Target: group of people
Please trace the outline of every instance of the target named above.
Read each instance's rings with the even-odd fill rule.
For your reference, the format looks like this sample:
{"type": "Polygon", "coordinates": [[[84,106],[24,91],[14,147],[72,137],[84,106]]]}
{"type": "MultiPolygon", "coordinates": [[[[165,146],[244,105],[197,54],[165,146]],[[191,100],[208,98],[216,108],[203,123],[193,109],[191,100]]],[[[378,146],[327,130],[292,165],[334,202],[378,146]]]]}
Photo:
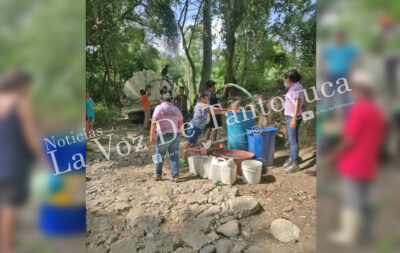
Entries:
{"type": "MultiPolygon", "coordinates": [[[[215,143],[217,139],[217,131],[222,125],[222,120],[221,115],[226,113],[230,109],[221,107],[219,103],[220,98],[225,95],[229,85],[225,84],[222,95],[216,94],[216,83],[210,79],[207,83],[207,89],[204,93],[197,95],[197,103],[194,109],[193,116],[189,123],[187,123],[188,127],[181,128],[186,120],[184,115],[187,115],[187,97],[185,96],[183,87],[180,88],[177,98],[178,104],[174,105],[172,96],[164,93],[160,104],[155,109],[151,120],[150,137],[150,142],[156,142],[156,156],[160,159],[155,159],[156,165],[156,172],[154,176],[155,180],[162,180],[162,170],[164,159],[168,151],[170,162],[172,178],[175,183],[179,180],[179,166],[187,167],[187,151],[196,144],[201,133],[205,133],[206,142],[211,136],[211,143],[215,143]],[[183,145],[183,151],[180,155],[179,147],[182,129],[185,131],[186,141],[183,145]],[[210,115],[212,110],[213,115],[210,115]]],[[[290,153],[289,159],[285,162],[284,166],[287,173],[295,172],[299,170],[299,153],[298,140],[299,128],[302,121],[303,92],[300,92],[303,88],[300,83],[301,77],[297,70],[291,70],[283,74],[284,85],[288,90],[286,96],[289,97],[285,101],[285,117],[289,133],[290,153]]],[[[143,89],[143,94],[147,94],[143,89]]]]}

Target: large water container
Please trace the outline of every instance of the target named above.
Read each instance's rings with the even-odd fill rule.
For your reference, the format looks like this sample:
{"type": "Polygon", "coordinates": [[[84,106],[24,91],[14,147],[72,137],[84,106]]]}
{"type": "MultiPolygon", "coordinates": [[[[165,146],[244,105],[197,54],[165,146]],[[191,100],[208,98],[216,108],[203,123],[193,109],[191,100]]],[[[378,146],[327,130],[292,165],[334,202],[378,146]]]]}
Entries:
{"type": "Polygon", "coordinates": [[[235,111],[229,111],[226,113],[227,137],[228,149],[236,149],[248,151],[248,142],[246,129],[255,125],[256,119],[255,115],[255,111],[249,110],[239,110],[235,111]],[[254,116],[253,114],[254,111],[254,116]]]}
{"type": "Polygon", "coordinates": [[[258,160],[263,163],[263,166],[268,166],[273,164],[275,147],[275,140],[276,128],[272,127],[261,127],[255,126],[246,129],[247,133],[248,143],[248,151],[254,153],[257,159],[258,160]]]}

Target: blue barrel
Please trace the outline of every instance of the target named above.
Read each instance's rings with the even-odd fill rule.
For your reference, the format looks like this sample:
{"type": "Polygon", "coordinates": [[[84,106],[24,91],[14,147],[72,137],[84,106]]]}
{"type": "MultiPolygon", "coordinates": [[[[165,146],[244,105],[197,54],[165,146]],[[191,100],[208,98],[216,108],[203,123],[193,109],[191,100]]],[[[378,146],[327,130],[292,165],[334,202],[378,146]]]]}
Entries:
{"type": "Polygon", "coordinates": [[[227,137],[228,149],[248,150],[248,142],[246,128],[254,126],[256,121],[255,112],[254,110],[254,116],[252,110],[242,110],[238,111],[229,111],[226,113],[227,137]]]}
{"type": "Polygon", "coordinates": [[[60,206],[56,206],[49,204],[44,204],[40,207],[39,214],[39,225],[43,233],[49,236],[63,236],[81,234],[85,233],[86,227],[86,209],[85,204],[80,205],[60,206]]]}
{"type": "Polygon", "coordinates": [[[247,133],[248,143],[248,151],[254,153],[256,157],[256,159],[263,163],[263,166],[268,166],[273,164],[274,158],[275,144],[275,140],[276,128],[272,127],[260,127],[256,126],[252,127],[246,129],[247,133]]]}

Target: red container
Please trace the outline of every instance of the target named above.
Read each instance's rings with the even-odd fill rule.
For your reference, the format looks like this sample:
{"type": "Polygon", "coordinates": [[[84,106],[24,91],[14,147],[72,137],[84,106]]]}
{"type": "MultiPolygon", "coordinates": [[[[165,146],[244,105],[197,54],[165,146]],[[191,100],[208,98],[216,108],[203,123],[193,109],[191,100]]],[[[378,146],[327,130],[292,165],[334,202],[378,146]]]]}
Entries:
{"type": "MultiPolygon", "coordinates": [[[[213,154],[215,151],[219,151],[224,149],[224,145],[222,144],[213,144],[207,149],[206,150],[206,154],[209,155],[213,154]]],[[[189,149],[190,151],[191,156],[202,155],[201,148],[203,147],[199,146],[195,146],[189,149]]]]}
{"type": "Polygon", "coordinates": [[[241,164],[241,162],[245,160],[249,160],[255,157],[255,154],[253,153],[241,150],[218,150],[220,151],[215,151],[213,154],[214,156],[221,157],[225,159],[229,159],[232,158],[236,164],[237,166],[237,174],[242,175],[241,164]]]}

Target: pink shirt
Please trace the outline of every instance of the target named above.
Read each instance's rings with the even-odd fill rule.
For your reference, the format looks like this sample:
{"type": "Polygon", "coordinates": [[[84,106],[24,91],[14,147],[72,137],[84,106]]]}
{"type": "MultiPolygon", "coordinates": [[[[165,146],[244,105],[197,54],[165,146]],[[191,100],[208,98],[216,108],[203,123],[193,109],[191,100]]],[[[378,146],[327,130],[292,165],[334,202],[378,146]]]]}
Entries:
{"type": "Polygon", "coordinates": [[[290,86],[286,95],[285,94],[284,114],[286,116],[293,116],[295,111],[295,103],[294,99],[300,99],[300,106],[299,111],[297,116],[301,115],[302,113],[302,107],[304,99],[303,89],[302,85],[298,82],[297,82],[290,86]]]}
{"type": "Polygon", "coordinates": [[[355,102],[355,104],[349,109],[341,138],[352,139],[354,143],[347,151],[340,155],[338,162],[338,169],[341,174],[357,180],[370,180],[374,178],[378,170],[380,152],[385,135],[386,129],[384,115],[381,109],[370,99],[362,99],[355,102]]]}
{"type": "Polygon", "coordinates": [[[157,106],[154,111],[152,118],[157,120],[159,121],[158,123],[159,127],[157,127],[157,133],[160,134],[172,133],[176,132],[180,132],[180,129],[178,127],[178,123],[183,120],[183,117],[181,112],[178,107],[169,102],[163,102],[163,103],[157,106]]]}

